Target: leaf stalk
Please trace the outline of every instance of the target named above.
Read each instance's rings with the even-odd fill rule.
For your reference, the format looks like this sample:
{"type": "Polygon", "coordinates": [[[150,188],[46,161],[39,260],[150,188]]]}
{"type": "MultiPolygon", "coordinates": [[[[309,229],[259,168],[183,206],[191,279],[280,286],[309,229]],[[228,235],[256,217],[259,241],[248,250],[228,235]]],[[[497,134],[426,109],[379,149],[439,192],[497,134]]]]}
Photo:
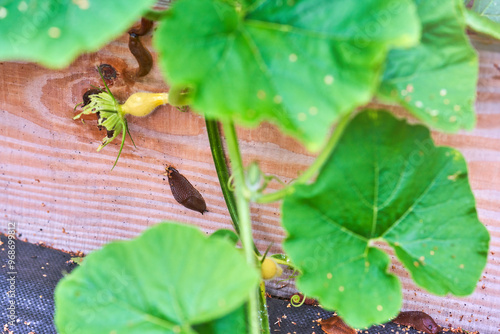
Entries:
{"type": "MultiPolygon", "coordinates": [[[[239,219],[240,237],[244,253],[247,263],[251,266],[256,267],[256,257],[253,250],[253,241],[249,201],[245,198],[244,193],[245,183],[243,165],[237,139],[236,130],[233,123],[227,121],[222,123],[227,145],[231,166],[233,170],[235,190],[236,205],[239,219]]],[[[249,295],[248,304],[248,321],[250,334],[260,334],[259,315],[259,298],[257,290],[252,290],[249,295]]]]}

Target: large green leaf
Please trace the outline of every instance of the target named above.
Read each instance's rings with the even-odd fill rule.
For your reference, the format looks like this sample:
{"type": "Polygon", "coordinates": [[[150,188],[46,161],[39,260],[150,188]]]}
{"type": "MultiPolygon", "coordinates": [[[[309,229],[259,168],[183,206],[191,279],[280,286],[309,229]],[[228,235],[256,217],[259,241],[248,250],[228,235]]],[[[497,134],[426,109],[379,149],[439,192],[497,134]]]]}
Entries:
{"type": "Polygon", "coordinates": [[[97,50],[122,33],[152,5],[157,1],[153,0],[125,0],[75,0],[71,1],[49,0],[38,1],[34,0],[2,0],[0,4],[0,60],[20,60],[35,61],[49,67],[65,67],[80,54],[84,52],[97,50]]]}
{"type": "Polygon", "coordinates": [[[394,50],[390,51],[382,83],[379,89],[379,96],[383,99],[396,102],[404,106],[417,117],[435,128],[446,131],[453,132],[463,128],[472,129],[475,124],[474,102],[475,98],[478,73],[478,62],[476,53],[470,44],[465,32],[464,11],[462,0],[415,0],[423,27],[421,44],[408,50],[394,50]]]}
{"type": "Polygon", "coordinates": [[[352,326],[361,327],[386,321],[397,315],[401,304],[400,284],[395,276],[387,272],[389,257],[374,245],[375,241],[388,243],[405,266],[417,284],[431,292],[442,295],[449,293],[461,296],[472,293],[486,262],[489,238],[487,230],[478,220],[475,207],[475,201],[468,182],[466,163],[459,152],[451,148],[434,146],[428,130],[422,126],[412,126],[386,112],[366,111],[356,116],[348,126],[335,151],[321,171],[314,184],[298,186],[295,193],[285,199],[283,205],[283,223],[288,235],[283,246],[291,259],[303,272],[298,281],[298,287],[307,294],[318,298],[323,306],[334,309],[352,326]]]}
{"type": "Polygon", "coordinates": [[[420,27],[413,2],[406,0],[307,0],[247,1],[255,5],[238,6],[235,1],[211,0],[178,0],[160,26],[154,40],[167,81],[178,91],[186,87],[191,89],[192,107],[210,117],[234,120],[247,125],[253,125],[262,120],[270,120],[280,125],[282,130],[300,139],[312,150],[319,148],[333,123],[339,116],[370,100],[379,80],[380,71],[389,46],[413,46],[419,39],[420,27]]]}
{"type": "MultiPolygon", "coordinates": [[[[256,289],[259,276],[255,269],[248,266],[239,251],[227,241],[220,238],[208,238],[195,228],[171,223],[158,225],[148,230],[140,237],[132,241],[112,243],[86,257],[82,265],[58,284],[55,295],[56,309],[55,322],[59,333],[195,333],[191,326],[203,324],[204,333],[221,333],[217,328],[229,320],[217,320],[217,324],[209,325],[207,322],[223,317],[243,304],[252,289],[256,289]]],[[[244,314],[235,311],[230,317],[232,322],[240,321],[244,323],[244,314]]]]}
{"type": "Polygon", "coordinates": [[[475,0],[473,4],[472,9],[465,12],[466,22],[469,27],[474,30],[481,33],[489,35],[495,38],[500,39],[500,2],[493,0],[475,0]]]}

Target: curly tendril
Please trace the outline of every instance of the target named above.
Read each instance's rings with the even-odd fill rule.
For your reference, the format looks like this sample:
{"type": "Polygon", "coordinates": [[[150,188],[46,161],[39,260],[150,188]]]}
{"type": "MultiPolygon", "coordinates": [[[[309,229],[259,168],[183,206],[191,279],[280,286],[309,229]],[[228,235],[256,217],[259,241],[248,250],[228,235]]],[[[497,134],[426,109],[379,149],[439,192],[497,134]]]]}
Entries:
{"type": "Polygon", "coordinates": [[[229,190],[234,192],[235,191],[234,178],[234,174],[231,174],[227,182],[227,186],[229,190]]]}
{"type": "Polygon", "coordinates": [[[301,296],[300,294],[296,294],[292,296],[290,300],[291,305],[295,307],[299,307],[303,305],[305,302],[306,298],[305,294],[304,296],[301,296]]]}

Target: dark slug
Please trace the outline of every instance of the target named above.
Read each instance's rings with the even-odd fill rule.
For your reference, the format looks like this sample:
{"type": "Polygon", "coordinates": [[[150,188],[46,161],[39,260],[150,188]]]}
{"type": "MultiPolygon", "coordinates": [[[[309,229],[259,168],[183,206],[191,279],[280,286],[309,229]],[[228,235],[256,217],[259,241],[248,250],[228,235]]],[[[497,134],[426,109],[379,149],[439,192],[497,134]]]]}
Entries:
{"type": "Polygon", "coordinates": [[[429,334],[435,334],[441,331],[441,327],[434,321],[432,317],[425,313],[420,311],[408,311],[406,312],[402,312],[394,319],[391,321],[397,324],[406,326],[410,326],[417,330],[422,331],[429,334]]]}
{"type": "Polygon", "coordinates": [[[329,334],[357,334],[356,330],[347,325],[339,316],[335,315],[327,319],[324,319],[319,322],[322,330],[326,333],[329,334]]]}
{"type": "Polygon", "coordinates": [[[173,167],[166,167],[166,176],[168,176],[168,179],[171,190],[175,200],[182,205],[187,208],[202,213],[207,212],[206,205],[205,201],[201,195],[185,177],[181,174],[173,167]]]}
{"type": "Polygon", "coordinates": [[[148,33],[151,29],[153,25],[153,21],[149,20],[145,18],[141,18],[141,23],[139,27],[135,27],[131,28],[128,32],[129,34],[133,34],[132,33],[138,36],[143,36],[148,33]]]}
{"type": "Polygon", "coordinates": [[[139,67],[135,75],[139,78],[148,74],[152,68],[153,64],[153,59],[151,54],[144,46],[140,40],[139,36],[134,33],[129,33],[129,49],[136,59],[138,63],[139,67]]]}

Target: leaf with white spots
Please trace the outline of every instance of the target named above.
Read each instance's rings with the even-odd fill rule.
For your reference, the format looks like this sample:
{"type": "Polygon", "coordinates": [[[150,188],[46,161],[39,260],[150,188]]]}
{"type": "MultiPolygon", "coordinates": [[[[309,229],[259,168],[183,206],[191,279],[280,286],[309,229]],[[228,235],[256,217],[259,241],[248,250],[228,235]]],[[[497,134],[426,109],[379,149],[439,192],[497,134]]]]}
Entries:
{"type": "MultiPolygon", "coordinates": [[[[59,333],[131,333],[197,333],[193,329],[195,325],[203,329],[203,333],[228,333],[218,329],[234,324],[244,328],[246,314],[240,309],[251,291],[257,288],[259,273],[247,264],[243,256],[232,243],[222,238],[208,238],[196,228],[172,223],[163,223],[152,227],[134,240],[123,242],[114,242],[87,256],[81,266],[60,281],[55,292],[55,323],[59,333]]],[[[245,333],[243,329],[234,333],[245,333]]]]}
{"type": "Polygon", "coordinates": [[[394,248],[396,254],[418,285],[433,293],[441,295],[449,293],[460,296],[472,293],[486,263],[489,238],[487,230],[478,220],[474,198],[468,182],[466,163],[459,152],[451,148],[434,146],[428,129],[420,125],[412,126],[384,111],[365,111],[356,116],[347,127],[335,150],[323,168],[314,184],[297,186],[293,194],[285,198],[283,205],[283,225],[288,234],[283,246],[292,261],[303,272],[297,283],[298,288],[309,296],[317,298],[324,307],[336,310],[345,321],[356,328],[384,322],[396,316],[401,305],[401,289],[398,279],[388,271],[389,257],[374,244],[384,242],[394,248]]]}
{"type": "Polygon", "coordinates": [[[160,25],[154,40],[167,81],[174,88],[190,90],[192,108],[210,117],[233,120],[245,125],[254,125],[263,120],[271,121],[279,125],[283,131],[296,137],[314,151],[320,148],[332,125],[340,116],[369,101],[378,84],[388,48],[394,46],[407,47],[416,44],[420,35],[420,28],[413,0],[362,0],[354,1],[300,0],[246,1],[251,4],[235,5],[236,1],[210,0],[177,0],[160,25]]]}
{"type": "Polygon", "coordinates": [[[462,0],[415,0],[422,25],[422,37],[419,45],[409,49],[399,49],[390,51],[382,83],[379,89],[379,96],[385,100],[395,102],[405,107],[418,118],[437,129],[450,132],[455,132],[461,129],[472,129],[475,125],[475,118],[474,105],[478,72],[478,61],[476,53],[470,44],[465,32],[464,11],[462,0]]]}
{"type": "Polygon", "coordinates": [[[43,1],[27,0],[0,1],[0,60],[23,60],[37,62],[47,67],[58,68],[67,66],[80,54],[85,52],[96,51],[111,40],[119,36],[156,2],[155,0],[146,0],[140,1],[130,0],[126,1],[120,0],[81,0],[63,1],[49,0],[43,1]]]}

